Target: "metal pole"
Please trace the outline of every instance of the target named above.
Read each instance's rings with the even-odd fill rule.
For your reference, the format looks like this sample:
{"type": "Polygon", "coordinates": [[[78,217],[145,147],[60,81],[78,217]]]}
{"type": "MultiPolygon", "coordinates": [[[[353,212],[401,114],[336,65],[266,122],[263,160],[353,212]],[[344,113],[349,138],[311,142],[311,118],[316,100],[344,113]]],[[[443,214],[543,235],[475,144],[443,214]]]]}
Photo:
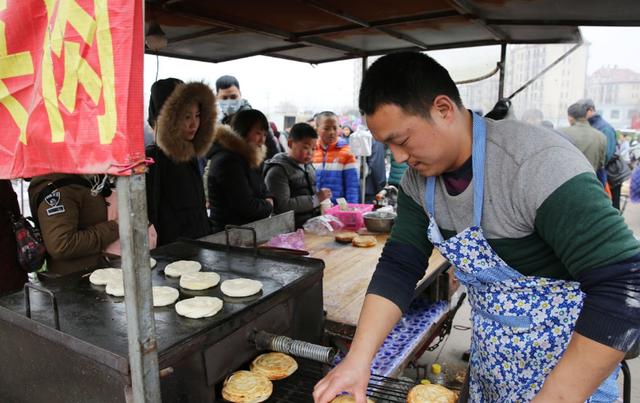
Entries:
{"type": "MultiPolygon", "coordinates": [[[[365,193],[367,169],[366,168],[366,157],[362,156],[360,163],[360,202],[364,204],[365,202],[365,193]]],[[[368,59],[367,56],[362,56],[362,64],[361,85],[367,69],[368,59]]]]}
{"type": "Polygon", "coordinates": [[[499,85],[499,94],[498,99],[502,99],[504,96],[504,83],[505,79],[506,59],[506,55],[507,45],[508,44],[504,43],[501,46],[500,66],[499,85]]]}
{"type": "Polygon", "coordinates": [[[132,382],[132,396],[134,402],[161,402],[157,347],[153,309],[151,274],[148,247],[148,225],[144,174],[136,174],[131,176],[119,177],[117,182],[119,229],[124,280],[130,367],[132,382]]]}

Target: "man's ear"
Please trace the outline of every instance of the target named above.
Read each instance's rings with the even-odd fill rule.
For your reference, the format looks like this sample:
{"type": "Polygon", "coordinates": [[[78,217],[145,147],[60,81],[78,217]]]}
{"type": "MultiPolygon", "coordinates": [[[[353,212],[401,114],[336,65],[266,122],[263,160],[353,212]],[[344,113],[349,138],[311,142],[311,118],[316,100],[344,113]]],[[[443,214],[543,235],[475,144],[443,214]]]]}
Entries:
{"type": "Polygon", "coordinates": [[[454,115],[454,112],[458,109],[455,103],[452,99],[445,95],[438,95],[434,100],[432,105],[431,112],[431,118],[437,118],[449,121],[453,119],[454,115]]]}
{"type": "Polygon", "coordinates": [[[291,149],[292,147],[293,141],[290,139],[287,140],[288,148],[291,149]]]}

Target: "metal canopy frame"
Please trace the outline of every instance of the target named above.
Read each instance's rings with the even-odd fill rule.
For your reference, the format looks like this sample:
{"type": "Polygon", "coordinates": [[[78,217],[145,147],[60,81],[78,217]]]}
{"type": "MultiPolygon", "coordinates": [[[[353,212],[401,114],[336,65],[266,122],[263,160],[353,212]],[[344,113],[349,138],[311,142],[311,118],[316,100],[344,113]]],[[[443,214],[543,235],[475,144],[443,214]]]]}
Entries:
{"type": "Polygon", "coordinates": [[[159,50],[145,50],[150,54],[216,63],[253,56],[261,55],[314,64],[378,55],[407,50],[424,51],[489,45],[567,43],[580,43],[582,39],[578,26],[640,26],[640,15],[635,0],[621,0],[612,5],[605,5],[599,0],[532,0],[525,2],[518,0],[438,0],[427,2],[419,0],[403,0],[400,4],[381,0],[353,0],[347,3],[336,0],[241,0],[234,2],[206,2],[198,0],[145,0],[147,25],[156,21],[167,34],[168,46],[159,50]]]}

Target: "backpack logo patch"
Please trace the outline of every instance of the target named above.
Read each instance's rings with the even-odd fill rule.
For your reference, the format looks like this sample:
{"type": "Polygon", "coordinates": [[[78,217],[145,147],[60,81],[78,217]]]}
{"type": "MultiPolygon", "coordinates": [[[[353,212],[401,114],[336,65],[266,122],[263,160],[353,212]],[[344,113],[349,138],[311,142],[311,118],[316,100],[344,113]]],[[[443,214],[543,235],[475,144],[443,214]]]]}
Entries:
{"type": "Polygon", "coordinates": [[[59,190],[55,190],[46,196],[44,200],[49,206],[53,207],[58,205],[60,201],[60,197],[61,197],[59,190]]]}

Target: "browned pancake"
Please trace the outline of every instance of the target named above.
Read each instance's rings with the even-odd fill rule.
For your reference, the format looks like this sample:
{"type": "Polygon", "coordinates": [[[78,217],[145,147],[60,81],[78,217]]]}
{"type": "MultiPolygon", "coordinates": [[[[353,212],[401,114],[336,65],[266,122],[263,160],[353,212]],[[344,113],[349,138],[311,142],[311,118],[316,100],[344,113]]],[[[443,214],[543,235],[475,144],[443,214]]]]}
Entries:
{"type": "Polygon", "coordinates": [[[251,364],[251,371],[259,373],[266,376],[269,380],[278,380],[286,378],[292,374],[297,370],[298,366],[295,360],[288,355],[277,352],[263,354],[255,358],[251,364]]]}
{"type": "Polygon", "coordinates": [[[425,384],[423,385],[417,385],[410,390],[407,399],[407,403],[456,403],[456,397],[454,392],[441,385],[429,384],[425,384]]]}
{"type": "Polygon", "coordinates": [[[273,390],[273,386],[270,380],[265,376],[261,374],[249,371],[237,371],[225,380],[222,391],[222,395],[224,399],[230,402],[247,403],[257,403],[267,400],[271,395],[273,390]]]}
{"type": "Polygon", "coordinates": [[[376,245],[377,241],[375,237],[371,236],[358,236],[354,238],[353,238],[352,242],[353,246],[360,247],[372,247],[376,245]]]}
{"type": "Polygon", "coordinates": [[[354,238],[358,236],[358,234],[354,232],[340,232],[335,235],[335,240],[340,243],[351,243],[354,238]]]}

